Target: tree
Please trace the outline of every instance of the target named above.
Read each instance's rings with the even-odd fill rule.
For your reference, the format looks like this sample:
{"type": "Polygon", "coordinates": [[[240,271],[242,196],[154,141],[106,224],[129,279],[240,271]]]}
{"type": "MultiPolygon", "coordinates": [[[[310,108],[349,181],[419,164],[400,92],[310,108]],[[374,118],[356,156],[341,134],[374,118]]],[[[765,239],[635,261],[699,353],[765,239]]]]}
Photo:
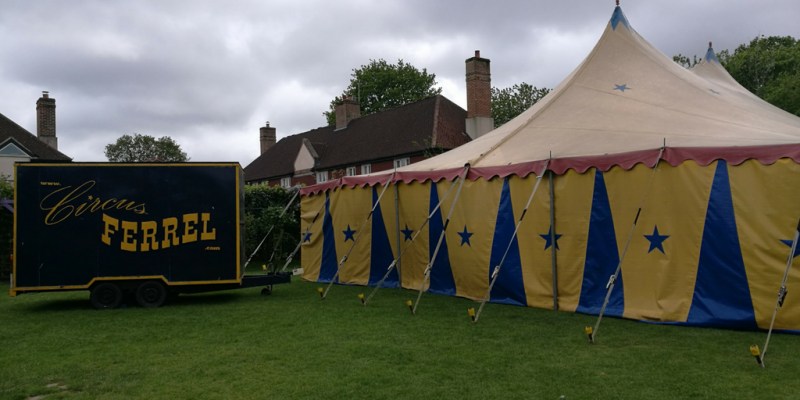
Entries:
{"type": "Polygon", "coordinates": [[[509,88],[501,89],[494,87],[491,88],[491,99],[492,117],[494,120],[494,126],[498,127],[506,123],[531,107],[550,92],[551,89],[543,88],[540,89],[524,82],[520,84],[516,84],[509,88]]]}
{"type": "MultiPolygon", "coordinates": [[[[424,67],[421,71],[412,65],[406,63],[400,58],[396,64],[389,64],[384,59],[374,60],[370,59],[368,64],[352,70],[349,86],[344,90],[343,95],[351,96],[359,102],[362,117],[386,109],[400,106],[429,97],[440,94],[443,89],[434,87],[437,83],[435,79],[435,74],[429,74],[424,67]]],[[[339,96],[331,101],[329,111],[323,112],[329,126],[335,124],[335,104],[342,98],[339,96]]]]}
{"type": "MultiPolygon", "coordinates": [[[[800,41],[796,40],[790,36],[782,37],[775,36],[767,37],[762,35],[753,39],[748,43],[738,46],[732,55],[727,49],[716,54],[717,58],[735,80],[741,85],[764,100],[782,109],[800,117],[800,41]]],[[[695,66],[699,61],[696,55],[691,62],[688,57],[679,55],[673,57],[674,61],[683,66],[689,68],[695,66]]]]}
{"type": "Polygon", "coordinates": [[[182,162],[190,160],[186,153],[182,151],[179,144],[168,136],[164,136],[158,139],[148,135],[141,135],[135,132],[134,135],[124,135],[118,139],[114,144],[108,144],[105,148],[105,155],[110,162],[142,162],[156,158],[164,161],[177,162],[182,162]]]}

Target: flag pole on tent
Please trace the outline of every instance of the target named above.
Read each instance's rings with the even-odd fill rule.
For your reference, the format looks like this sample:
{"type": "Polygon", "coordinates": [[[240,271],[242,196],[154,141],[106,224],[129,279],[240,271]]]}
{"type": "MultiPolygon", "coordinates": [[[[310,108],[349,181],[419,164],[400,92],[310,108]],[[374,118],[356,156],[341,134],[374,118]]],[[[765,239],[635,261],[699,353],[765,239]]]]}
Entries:
{"type": "Polygon", "coordinates": [[[510,240],[506,250],[498,265],[494,269],[491,275],[491,281],[478,309],[476,314],[473,315],[474,309],[470,308],[468,311],[471,317],[473,323],[477,323],[485,304],[489,297],[492,289],[495,284],[501,268],[508,253],[512,246],[517,235],[518,230],[525,216],[544,175],[547,171],[548,165],[552,158],[552,154],[545,163],[541,173],[537,176],[535,185],[524,208],[510,240]]]}
{"type": "Polygon", "coordinates": [[[321,288],[318,289],[323,300],[324,300],[328,292],[339,275],[342,266],[347,260],[352,251],[358,242],[366,226],[373,214],[375,210],[379,205],[382,197],[394,178],[396,172],[393,172],[387,182],[383,187],[379,196],[372,208],[365,221],[362,225],[352,245],[345,256],[342,258],[337,266],[337,270],[324,292],[321,291],[321,288]]]}
{"type": "Polygon", "coordinates": [[[312,221],[306,229],[304,233],[301,234],[301,238],[295,248],[290,254],[285,262],[284,266],[281,270],[281,272],[285,271],[288,266],[291,262],[294,256],[300,248],[302,244],[308,236],[310,230],[318,218],[325,206],[325,202],[323,201],[319,209],[315,215],[312,221]]]}
{"type": "Polygon", "coordinates": [[[440,207],[443,202],[449,195],[453,188],[455,188],[458,184],[454,182],[436,206],[431,212],[421,226],[416,232],[409,243],[402,249],[397,258],[390,264],[386,273],[366,299],[363,299],[361,295],[359,297],[362,301],[362,305],[365,306],[371,300],[383,283],[388,277],[393,269],[397,267],[400,273],[400,259],[413,244],[417,237],[433,217],[433,216],[440,207]]]}
{"type": "Polygon", "coordinates": [[[619,262],[614,274],[610,276],[609,280],[606,286],[607,292],[604,302],[594,328],[588,326],[584,329],[588,335],[590,343],[594,343],[600,323],[608,303],[621,269],[622,264],[639,217],[650,187],[656,172],[658,172],[658,165],[666,147],[665,140],[664,145],[660,148],[658,157],[653,168],[653,171],[647,185],[646,189],[639,207],[619,262]]]}
{"type": "MultiPolygon", "coordinates": [[[[266,234],[257,247],[247,260],[243,268],[245,270],[247,266],[263,244],[274,228],[277,222],[271,226],[266,234]]],[[[297,189],[287,205],[286,205],[281,213],[278,218],[278,223],[285,214],[291,205],[297,197],[300,191],[298,187],[297,189]]]]}
{"type": "Polygon", "coordinates": [[[794,236],[785,272],[779,292],[773,314],[764,348],[760,355],[759,354],[758,346],[756,345],[751,346],[751,352],[755,357],[759,365],[765,368],[764,360],[767,350],[779,306],[782,307],[787,293],[786,284],[792,266],[795,253],[800,235],[800,222],[799,220],[794,236]]]}
{"type": "Polygon", "coordinates": [[[412,315],[415,315],[419,303],[426,284],[430,277],[431,271],[439,251],[451,218],[453,212],[461,191],[464,182],[467,178],[468,172],[471,164],[467,163],[463,174],[460,178],[459,186],[445,222],[436,247],[434,253],[426,267],[423,282],[420,288],[417,300],[413,305],[407,303],[411,309],[412,315]]]}

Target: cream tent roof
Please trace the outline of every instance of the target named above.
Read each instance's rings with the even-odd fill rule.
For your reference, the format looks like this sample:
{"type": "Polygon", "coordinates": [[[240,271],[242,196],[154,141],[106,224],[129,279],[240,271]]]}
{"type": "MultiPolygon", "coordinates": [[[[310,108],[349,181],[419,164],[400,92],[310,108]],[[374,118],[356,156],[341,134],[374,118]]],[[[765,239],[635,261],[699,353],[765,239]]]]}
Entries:
{"type": "MultiPolygon", "coordinates": [[[[666,142],[667,150],[662,158],[675,165],[690,158],[704,165],[721,158],[735,164],[754,157],[768,164],[781,157],[791,157],[800,162],[800,119],[765,102],[738,84],[719,63],[711,48],[698,66],[687,70],[659,51],[637,33],[617,5],[601,38],[586,59],[563,81],[537,104],[506,124],[465,145],[433,158],[398,169],[398,181],[452,178],[469,163],[472,169],[469,177],[516,174],[521,175],[540,170],[540,165],[552,155],[551,169],[560,174],[569,167],[581,171],[593,166],[605,169],[618,164],[628,169],[638,161],[653,166],[659,150],[666,142]]],[[[376,183],[386,178],[359,178],[345,184],[376,183]]]]}

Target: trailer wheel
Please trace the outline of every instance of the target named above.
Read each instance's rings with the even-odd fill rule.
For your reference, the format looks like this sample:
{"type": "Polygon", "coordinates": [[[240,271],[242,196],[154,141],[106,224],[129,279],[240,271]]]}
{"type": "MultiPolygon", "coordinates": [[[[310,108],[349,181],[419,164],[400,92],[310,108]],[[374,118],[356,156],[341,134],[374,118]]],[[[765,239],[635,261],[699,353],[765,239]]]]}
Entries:
{"type": "Polygon", "coordinates": [[[160,281],[146,281],[137,288],[136,295],[137,304],[144,308],[153,308],[160,307],[166,301],[167,293],[165,286],[160,281]]]}
{"type": "Polygon", "coordinates": [[[93,307],[99,310],[106,309],[113,309],[119,306],[123,298],[123,293],[119,286],[111,282],[102,282],[91,289],[90,300],[93,307]]]}
{"type": "Polygon", "coordinates": [[[261,291],[261,295],[265,296],[266,295],[271,295],[272,293],[272,285],[271,285],[264,287],[261,291]]]}

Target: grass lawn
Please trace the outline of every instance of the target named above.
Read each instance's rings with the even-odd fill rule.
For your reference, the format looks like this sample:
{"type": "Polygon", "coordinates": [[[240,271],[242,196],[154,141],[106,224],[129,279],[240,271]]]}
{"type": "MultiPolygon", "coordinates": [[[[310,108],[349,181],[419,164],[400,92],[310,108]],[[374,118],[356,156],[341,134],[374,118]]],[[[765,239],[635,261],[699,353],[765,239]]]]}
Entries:
{"type": "Polygon", "coordinates": [[[610,318],[604,319],[596,345],[589,345],[583,327],[594,323],[595,317],[564,312],[488,304],[478,325],[471,324],[466,309],[477,304],[465,299],[424,294],[417,316],[412,316],[404,303],[417,292],[383,288],[366,309],[361,306],[356,294],[370,292],[366,287],[334,286],[325,301],[320,300],[316,289],[320,284],[301,282],[297,276],[290,285],[276,285],[272,296],[259,296],[260,288],[184,296],[159,309],[124,308],[99,312],[91,308],[87,292],[45,293],[8,298],[8,285],[0,285],[0,399],[23,399],[44,394],[46,399],[234,399],[299,398],[322,399],[362,398],[367,399],[423,398],[478,399],[620,399],[722,398],[797,399],[800,395],[800,336],[774,334],[766,369],[759,368],[747,348],[754,343],[764,346],[765,333],[655,325],[610,318]]]}

